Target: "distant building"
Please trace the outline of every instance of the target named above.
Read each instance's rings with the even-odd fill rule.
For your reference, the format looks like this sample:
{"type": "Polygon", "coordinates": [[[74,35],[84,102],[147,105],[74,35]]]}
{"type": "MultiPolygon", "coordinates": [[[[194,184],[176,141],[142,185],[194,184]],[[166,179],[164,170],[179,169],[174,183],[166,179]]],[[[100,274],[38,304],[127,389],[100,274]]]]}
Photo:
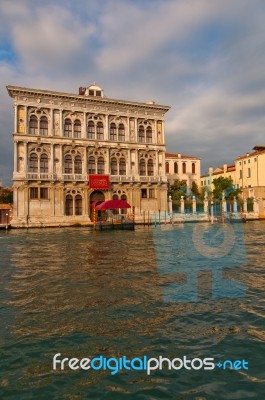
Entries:
{"type": "Polygon", "coordinates": [[[167,180],[165,170],[165,140],[164,115],[169,110],[168,106],[159,105],[154,102],[138,102],[111,99],[104,96],[103,89],[95,84],[85,88],[79,88],[79,94],[64,93],[47,90],[33,89],[11,86],[7,87],[8,93],[14,100],[14,171],[13,175],[14,195],[14,213],[12,226],[50,226],[80,224],[88,224],[91,220],[91,212],[94,205],[102,201],[114,198],[125,199],[134,207],[137,215],[146,210],[154,211],[167,210],[167,180]]]}
{"type": "Polygon", "coordinates": [[[174,184],[174,182],[179,181],[184,181],[189,189],[191,188],[193,181],[200,187],[200,168],[201,170],[200,162],[200,158],[188,155],[179,154],[171,153],[166,153],[165,160],[166,161],[165,165],[166,175],[170,184],[174,184]]]}
{"type": "Polygon", "coordinates": [[[220,177],[233,179],[232,180],[235,185],[236,173],[236,169],[235,165],[229,165],[225,164],[221,167],[218,167],[215,169],[212,167],[209,168],[208,173],[201,176],[201,187],[205,187],[208,191],[212,191],[214,188],[213,180],[218,178],[220,177]]]}

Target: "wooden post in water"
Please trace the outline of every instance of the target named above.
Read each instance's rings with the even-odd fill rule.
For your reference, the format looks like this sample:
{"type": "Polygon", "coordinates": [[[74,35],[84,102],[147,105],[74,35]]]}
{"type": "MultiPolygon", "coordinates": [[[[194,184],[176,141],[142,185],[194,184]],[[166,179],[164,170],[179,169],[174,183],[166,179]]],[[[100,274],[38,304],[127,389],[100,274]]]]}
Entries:
{"type": "Polygon", "coordinates": [[[96,221],[97,223],[96,209],[97,208],[93,207],[93,218],[94,230],[96,230],[96,221]]]}

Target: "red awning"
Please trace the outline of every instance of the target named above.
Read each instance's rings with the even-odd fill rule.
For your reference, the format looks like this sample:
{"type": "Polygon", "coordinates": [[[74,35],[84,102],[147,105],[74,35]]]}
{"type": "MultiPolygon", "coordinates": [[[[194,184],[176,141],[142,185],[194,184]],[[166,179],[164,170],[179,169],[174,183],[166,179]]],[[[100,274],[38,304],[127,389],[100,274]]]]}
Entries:
{"type": "Polygon", "coordinates": [[[109,200],[103,202],[97,206],[96,205],[96,210],[101,210],[114,209],[127,208],[131,208],[131,206],[124,200],[109,200]]]}

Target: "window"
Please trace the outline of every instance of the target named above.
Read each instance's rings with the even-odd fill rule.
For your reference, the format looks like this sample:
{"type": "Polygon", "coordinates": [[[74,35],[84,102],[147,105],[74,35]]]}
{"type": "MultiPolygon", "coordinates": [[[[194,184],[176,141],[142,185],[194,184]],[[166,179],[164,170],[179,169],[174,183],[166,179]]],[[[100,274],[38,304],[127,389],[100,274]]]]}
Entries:
{"type": "Polygon", "coordinates": [[[139,127],[138,136],[139,143],[140,142],[145,142],[145,135],[144,128],[141,124],[139,127]]]}
{"type": "Polygon", "coordinates": [[[251,176],[251,168],[248,168],[248,178],[252,177],[251,176]]]}
{"type": "Polygon", "coordinates": [[[186,174],[186,164],[184,161],[182,164],[182,173],[185,174],[186,174]]]}
{"type": "Polygon", "coordinates": [[[258,161],[256,160],[258,159],[254,158],[254,162],[258,161]]]}
{"type": "Polygon", "coordinates": [[[36,187],[34,188],[30,188],[30,199],[38,199],[38,188],[36,187]]]}
{"type": "Polygon", "coordinates": [[[103,140],[104,138],[104,131],[103,124],[102,122],[98,122],[97,125],[97,139],[99,140],[103,140]]]}
{"type": "Polygon", "coordinates": [[[40,173],[48,173],[48,158],[47,154],[43,153],[40,158],[40,173]]]}
{"type": "Polygon", "coordinates": [[[87,138],[90,139],[95,139],[95,126],[93,121],[89,121],[87,127],[87,138]]]}
{"type": "Polygon", "coordinates": [[[153,160],[149,159],[147,165],[147,174],[148,176],[152,176],[154,175],[153,160]]]}
{"type": "Polygon", "coordinates": [[[111,175],[117,175],[118,171],[117,173],[117,162],[116,158],[112,158],[111,161],[111,175]]]}
{"type": "Polygon", "coordinates": [[[88,162],[88,174],[95,174],[96,172],[95,158],[93,157],[89,157],[88,162]]]}
{"type": "Polygon", "coordinates": [[[104,159],[103,157],[99,157],[98,160],[97,166],[97,170],[98,174],[104,174],[105,170],[104,163],[104,159]]]}
{"type": "Polygon", "coordinates": [[[48,200],[48,188],[45,188],[41,187],[40,190],[40,199],[43,199],[48,200]]]}
{"type": "Polygon", "coordinates": [[[118,141],[124,142],[125,140],[125,133],[124,124],[119,124],[118,131],[118,141]]]}
{"type": "Polygon", "coordinates": [[[195,163],[192,163],[192,174],[195,174],[195,163]]]}
{"type": "MultiPolygon", "coordinates": [[[[121,200],[127,201],[127,197],[124,193],[121,197],[121,200]]],[[[121,209],[121,214],[127,214],[127,208],[123,208],[125,209],[121,209]]]]}
{"type": "Polygon", "coordinates": [[[71,174],[72,172],[72,157],[70,155],[66,155],[65,158],[64,168],[64,172],[67,174],[71,174]]]}
{"type": "Polygon", "coordinates": [[[246,160],[244,160],[244,164],[246,164],[246,160]]]}
{"type": "Polygon", "coordinates": [[[178,174],[178,164],[176,161],[174,164],[174,173],[177,174],[178,174]]]}
{"type": "Polygon", "coordinates": [[[155,189],[149,189],[149,198],[155,198],[155,189]]]}
{"type": "Polygon", "coordinates": [[[38,171],[38,159],[37,154],[33,153],[30,154],[29,165],[29,171],[32,172],[37,173],[38,171]]]}
{"type": "Polygon", "coordinates": [[[80,195],[76,195],[75,198],[75,215],[82,215],[82,196],[80,195]]]}
{"type": "Polygon", "coordinates": [[[34,135],[38,134],[38,120],[36,116],[34,115],[33,114],[30,118],[29,125],[29,133],[34,135]]]}
{"type": "Polygon", "coordinates": [[[116,127],[115,123],[111,123],[110,128],[110,140],[116,141],[117,140],[116,127]]]}
{"type": "Polygon", "coordinates": [[[146,142],[151,143],[152,143],[152,129],[149,125],[149,127],[147,127],[146,134],[146,142]]]}
{"type": "Polygon", "coordinates": [[[147,189],[141,189],[141,197],[143,198],[147,198],[147,189]]]}
{"type": "Polygon", "coordinates": [[[170,173],[169,172],[169,162],[166,162],[165,167],[166,174],[170,173]]]}
{"type": "Polygon", "coordinates": [[[82,161],[80,156],[78,155],[76,155],[74,162],[74,173],[77,174],[82,174],[82,161]]]}
{"type": "Polygon", "coordinates": [[[74,138],[81,138],[81,124],[80,120],[75,120],[74,125],[74,138]]]}
{"type": "Polygon", "coordinates": [[[242,170],[240,170],[239,173],[239,178],[242,179],[242,170]]]}
{"type": "Polygon", "coordinates": [[[139,165],[139,175],[141,176],[145,176],[146,174],[146,167],[145,160],[143,159],[141,159],[139,165]]]}
{"type": "Polygon", "coordinates": [[[124,175],[122,176],[126,175],[126,163],[124,158],[121,158],[119,164],[119,175],[124,175]]]}
{"type": "Polygon", "coordinates": [[[70,119],[66,119],[64,125],[64,137],[71,137],[72,125],[72,123],[70,119]]]}
{"type": "Polygon", "coordinates": [[[48,134],[48,122],[47,117],[43,116],[40,119],[40,135],[42,135],[47,136],[48,134]]]}
{"type": "Polygon", "coordinates": [[[73,199],[72,195],[67,195],[66,198],[66,207],[65,211],[67,216],[73,215],[73,199]]]}
{"type": "Polygon", "coordinates": [[[250,159],[248,159],[248,163],[250,163],[250,159]]]}

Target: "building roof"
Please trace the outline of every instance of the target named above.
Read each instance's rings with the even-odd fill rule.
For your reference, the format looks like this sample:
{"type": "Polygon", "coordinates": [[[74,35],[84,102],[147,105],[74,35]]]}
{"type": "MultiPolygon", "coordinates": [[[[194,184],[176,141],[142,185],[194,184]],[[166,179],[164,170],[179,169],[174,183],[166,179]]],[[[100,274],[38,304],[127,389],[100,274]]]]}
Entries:
{"type": "Polygon", "coordinates": [[[113,105],[134,106],[138,108],[152,109],[161,111],[166,112],[171,108],[170,106],[162,105],[157,104],[153,102],[138,102],[123,100],[115,99],[111,99],[106,97],[86,96],[79,94],[51,91],[53,90],[34,89],[9,85],[6,87],[9,94],[12,98],[18,95],[26,96],[31,95],[42,98],[55,98],[65,100],[87,102],[96,104],[113,105]]]}
{"type": "Polygon", "coordinates": [[[237,160],[238,160],[251,157],[261,154],[264,154],[265,152],[265,146],[255,146],[252,148],[256,151],[252,152],[250,152],[243,155],[238,156],[236,159],[237,160]]]}
{"type": "Polygon", "coordinates": [[[165,158],[183,159],[191,159],[200,160],[200,158],[198,157],[193,156],[189,155],[180,154],[179,152],[179,154],[171,153],[166,153],[165,156],[165,158]]]}

